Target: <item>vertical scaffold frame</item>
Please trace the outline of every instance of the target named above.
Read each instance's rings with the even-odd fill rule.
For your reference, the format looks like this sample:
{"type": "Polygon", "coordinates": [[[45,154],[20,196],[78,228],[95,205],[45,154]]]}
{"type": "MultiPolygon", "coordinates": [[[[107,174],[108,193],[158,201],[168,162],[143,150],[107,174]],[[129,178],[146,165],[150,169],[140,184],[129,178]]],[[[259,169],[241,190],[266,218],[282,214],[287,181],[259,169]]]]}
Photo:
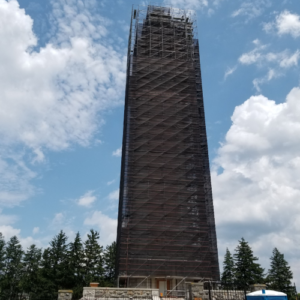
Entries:
{"type": "Polygon", "coordinates": [[[204,111],[196,14],[193,11],[161,6],[149,5],[133,7],[132,12],[128,48],[126,91],[125,99],[119,210],[117,236],[117,264],[116,273],[119,278],[125,278],[129,287],[129,278],[145,278],[159,276],[165,276],[211,280],[219,280],[219,270],[216,235],[204,111]]]}

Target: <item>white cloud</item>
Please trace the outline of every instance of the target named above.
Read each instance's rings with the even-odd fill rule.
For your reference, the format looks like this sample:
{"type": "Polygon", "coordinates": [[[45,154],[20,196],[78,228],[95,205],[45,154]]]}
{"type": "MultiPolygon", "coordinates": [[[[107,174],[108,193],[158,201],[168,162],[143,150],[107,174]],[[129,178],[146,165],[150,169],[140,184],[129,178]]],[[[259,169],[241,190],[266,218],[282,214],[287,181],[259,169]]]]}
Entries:
{"type": "Polygon", "coordinates": [[[21,230],[9,225],[0,225],[0,231],[3,235],[6,242],[8,242],[11,237],[16,236],[18,239],[24,251],[31,245],[34,244],[38,247],[45,247],[49,241],[46,242],[46,239],[50,238],[48,237],[44,238],[40,240],[38,239],[34,239],[33,237],[29,236],[23,238],[20,234],[21,232],[21,230]]]}
{"type": "Polygon", "coordinates": [[[62,224],[65,218],[63,213],[61,211],[60,213],[56,213],[52,221],[53,226],[54,225],[57,225],[62,224]]]}
{"type": "Polygon", "coordinates": [[[85,225],[91,226],[95,226],[99,227],[97,228],[100,232],[100,241],[102,245],[106,245],[111,244],[114,240],[115,242],[116,238],[117,220],[111,218],[104,214],[100,211],[94,211],[90,216],[85,219],[84,224],[85,225]]]}
{"type": "Polygon", "coordinates": [[[94,191],[89,191],[86,193],[81,197],[80,197],[78,201],[77,200],[78,205],[88,207],[90,207],[95,201],[97,199],[96,196],[93,195],[94,191]]]}
{"type": "Polygon", "coordinates": [[[114,183],[115,182],[115,178],[114,180],[109,181],[108,180],[107,185],[110,185],[114,183]]]}
{"type": "Polygon", "coordinates": [[[261,44],[261,42],[257,39],[253,41],[253,43],[255,46],[255,48],[249,52],[243,54],[239,57],[238,61],[242,64],[248,65],[256,63],[261,61],[263,54],[262,56],[263,51],[267,48],[267,45],[261,44]]]}
{"type": "MultiPolygon", "coordinates": [[[[36,240],[34,239],[30,236],[23,238],[20,233],[21,233],[21,229],[15,228],[12,225],[18,221],[18,217],[14,215],[8,215],[2,214],[2,210],[0,208],[0,233],[2,233],[7,243],[7,241],[12,237],[16,235],[19,240],[24,250],[32,244],[34,244],[40,247],[44,246],[43,241],[41,240],[36,240]]],[[[35,234],[39,232],[39,227],[35,227],[33,230],[33,234],[35,234]]]]}
{"type": "Polygon", "coordinates": [[[113,151],[112,155],[117,157],[121,157],[122,153],[122,147],[118,148],[117,150],[113,151]]]}
{"type": "Polygon", "coordinates": [[[224,75],[224,80],[226,80],[228,76],[232,74],[236,71],[237,67],[238,66],[233,66],[235,67],[229,68],[227,69],[224,75]]]}
{"type": "Polygon", "coordinates": [[[163,0],[163,5],[181,9],[206,10],[205,11],[210,17],[214,12],[217,7],[218,8],[223,0],[163,0]]]}
{"type": "MultiPolygon", "coordinates": [[[[122,29],[126,34],[128,33],[130,29],[129,22],[124,20],[118,20],[118,24],[120,24],[121,31],[122,29]]],[[[142,7],[142,4],[141,5],[142,7]]]]}
{"type": "Polygon", "coordinates": [[[26,200],[26,199],[34,194],[35,188],[30,184],[30,180],[35,179],[36,174],[28,168],[24,162],[22,155],[15,154],[4,150],[0,147],[0,206],[7,206],[11,207],[17,205],[22,201],[26,200]]]}
{"type": "MultiPolygon", "coordinates": [[[[49,223],[48,230],[49,228],[52,232],[56,232],[56,234],[61,230],[63,230],[65,232],[69,239],[73,239],[74,238],[76,233],[75,233],[73,229],[74,227],[73,225],[75,218],[74,216],[71,216],[69,212],[58,212],[60,213],[56,213],[53,218],[49,223]]],[[[49,242],[49,239],[52,238],[51,236],[50,238],[48,238],[47,242],[49,242]]]]}
{"type": "Polygon", "coordinates": [[[252,81],[256,90],[260,92],[260,85],[270,81],[275,78],[283,76],[287,69],[298,66],[298,62],[300,58],[300,51],[298,50],[291,54],[289,50],[285,50],[277,53],[271,52],[267,52],[268,45],[262,45],[258,40],[254,40],[255,48],[249,52],[245,53],[240,56],[238,60],[240,64],[245,65],[249,65],[254,64],[262,68],[267,68],[268,70],[267,74],[260,78],[256,78],[252,81]]]}
{"type": "Polygon", "coordinates": [[[242,17],[246,18],[246,21],[248,21],[261,15],[265,9],[267,7],[271,4],[269,0],[257,0],[255,1],[243,2],[240,8],[234,11],[231,15],[233,17],[244,16],[242,17]]]}
{"type": "Polygon", "coordinates": [[[97,112],[117,103],[124,87],[125,69],[125,57],[110,47],[94,41],[91,37],[100,38],[106,33],[102,24],[96,25],[89,21],[89,12],[85,10],[79,12],[80,1],[70,1],[78,5],[77,10],[71,5],[62,5],[58,1],[54,6],[53,22],[57,24],[58,29],[53,41],[37,52],[30,50],[30,48],[37,45],[37,40],[32,30],[32,19],[20,8],[16,0],[8,1],[0,0],[0,62],[2,67],[0,73],[0,132],[2,143],[11,143],[20,142],[33,149],[44,147],[54,150],[64,149],[75,143],[86,146],[95,132],[99,123],[97,119],[97,112]]]}
{"type": "Polygon", "coordinates": [[[24,238],[19,235],[18,237],[21,245],[22,245],[24,251],[32,245],[34,244],[35,245],[39,248],[44,248],[48,245],[49,241],[47,241],[43,238],[44,239],[36,239],[30,236],[24,238]]]}
{"type": "Polygon", "coordinates": [[[33,234],[34,235],[40,232],[38,231],[40,230],[39,227],[34,227],[32,232],[33,234]]]}
{"type": "Polygon", "coordinates": [[[44,161],[45,160],[45,156],[43,152],[42,152],[40,148],[37,148],[33,150],[33,151],[35,155],[36,156],[32,159],[32,163],[34,164],[36,163],[40,163],[44,161]]]}
{"type": "Polygon", "coordinates": [[[282,58],[282,60],[280,62],[280,66],[284,68],[288,68],[292,66],[297,66],[300,58],[300,52],[298,49],[294,54],[289,57],[287,56],[282,58]]]}
{"type": "Polygon", "coordinates": [[[215,160],[212,172],[212,179],[219,243],[223,246],[219,249],[225,251],[226,246],[236,245],[238,239],[244,237],[251,242],[256,254],[261,257],[265,265],[268,266],[272,248],[277,247],[284,253],[290,262],[298,280],[300,280],[299,263],[300,229],[298,217],[300,213],[300,140],[296,137],[300,136],[300,88],[295,88],[287,95],[286,102],[277,104],[273,101],[261,95],[251,97],[241,105],[236,107],[232,117],[232,125],[228,132],[215,160]]]}
{"type": "Polygon", "coordinates": [[[108,195],[108,199],[113,201],[117,201],[119,198],[119,189],[116,190],[112,192],[108,195]]]}
{"type": "Polygon", "coordinates": [[[2,214],[2,210],[0,208],[0,225],[7,225],[14,224],[18,219],[18,217],[14,215],[8,215],[2,214]]]}
{"type": "Polygon", "coordinates": [[[20,229],[16,229],[9,225],[0,225],[0,231],[3,235],[6,241],[10,239],[13,236],[17,236],[19,235],[21,230],[20,229]]]}
{"type": "Polygon", "coordinates": [[[258,51],[258,50],[255,49],[247,53],[241,55],[239,59],[239,62],[243,64],[249,65],[250,64],[256,63],[261,57],[261,55],[258,51]]]}
{"type": "Polygon", "coordinates": [[[280,35],[289,34],[296,38],[300,36],[300,15],[294,14],[290,12],[287,10],[285,10],[278,15],[276,16],[276,20],[273,22],[271,22],[264,24],[264,30],[267,32],[272,32],[273,30],[277,30],[277,34],[280,35]]]}
{"type": "Polygon", "coordinates": [[[106,25],[113,23],[110,20],[98,14],[97,11],[96,1],[92,0],[87,0],[83,3],[82,1],[78,0],[67,0],[69,1],[61,0],[51,0],[53,10],[51,20],[51,22],[54,26],[56,31],[53,35],[53,40],[57,43],[65,45],[68,41],[65,37],[75,37],[80,36],[92,40],[98,40],[106,36],[108,32],[106,25]]]}
{"type": "Polygon", "coordinates": [[[7,149],[16,149],[22,147],[23,151],[30,151],[35,157],[29,161],[34,164],[43,162],[45,158],[45,150],[60,151],[68,148],[75,144],[85,146],[89,144],[104,120],[101,116],[102,111],[121,103],[124,88],[126,60],[125,50],[117,51],[111,46],[106,38],[108,21],[94,11],[94,1],[86,0],[84,6],[81,0],[71,0],[66,2],[62,0],[52,2],[53,6],[51,24],[53,24],[51,40],[43,48],[38,48],[38,41],[32,29],[33,21],[19,5],[16,0],[7,1],[0,0],[0,157],[0,175],[14,177],[16,181],[7,181],[7,186],[0,178],[0,202],[11,205],[15,205],[31,196],[35,189],[30,185],[30,181],[35,175],[26,167],[26,163],[20,166],[20,160],[11,166],[6,156],[7,149]]]}
{"type": "Polygon", "coordinates": [[[261,92],[261,85],[270,81],[275,78],[277,78],[283,76],[283,73],[279,72],[278,70],[270,69],[267,74],[263,77],[259,78],[255,78],[253,81],[253,84],[255,88],[258,92],[261,92]]]}
{"type": "Polygon", "coordinates": [[[177,8],[182,8],[195,9],[199,9],[207,7],[209,4],[208,0],[165,0],[164,3],[166,5],[171,6],[177,8]]]}

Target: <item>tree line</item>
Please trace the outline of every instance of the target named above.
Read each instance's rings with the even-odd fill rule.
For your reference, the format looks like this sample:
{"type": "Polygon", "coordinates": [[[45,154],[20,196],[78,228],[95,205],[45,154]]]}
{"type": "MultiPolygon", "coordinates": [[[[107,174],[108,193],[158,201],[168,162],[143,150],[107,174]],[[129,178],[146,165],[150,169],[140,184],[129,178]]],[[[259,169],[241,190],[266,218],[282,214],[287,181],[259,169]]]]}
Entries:
{"type": "Polygon", "coordinates": [[[253,252],[248,243],[242,238],[235,250],[233,256],[227,248],[224,258],[223,265],[223,272],[221,276],[221,284],[224,289],[235,289],[249,291],[250,285],[260,283],[266,284],[267,289],[269,289],[283,292],[287,294],[289,299],[295,299],[297,294],[295,285],[292,285],[293,274],[288,263],[285,259],[283,254],[276,248],[274,248],[270,261],[270,268],[265,274],[265,271],[258,262],[258,258],[254,256],[253,252]]]}
{"type": "MultiPolygon", "coordinates": [[[[62,230],[50,241],[49,247],[43,249],[38,248],[32,244],[25,252],[22,248],[20,242],[16,236],[11,237],[6,243],[3,236],[0,232],[0,300],[18,299],[20,295],[26,295],[31,300],[51,300],[57,298],[57,290],[62,289],[73,289],[73,299],[81,298],[84,286],[89,286],[90,282],[99,282],[99,286],[114,287],[115,283],[116,243],[109,244],[105,249],[99,243],[100,234],[96,231],[90,230],[85,241],[83,242],[78,232],[72,242],[68,242],[68,238],[62,230]]],[[[233,256],[227,248],[223,263],[223,272],[221,278],[221,285],[223,289],[235,289],[248,291],[251,284],[260,283],[265,283],[268,289],[285,292],[291,300],[296,298],[296,288],[292,284],[293,274],[283,254],[276,248],[272,252],[270,268],[266,273],[259,263],[248,243],[242,237],[233,256]]]]}
{"type": "Polygon", "coordinates": [[[115,242],[105,248],[99,244],[99,233],[91,229],[85,241],[82,240],[79,233],[76,234],[74,241],[68,243],[68,238],[64,232],[60,231],[51,241],[46,249],[38,249],[36,245],[32,245],[25,251],[23,250],[19,240],[16,236],[11,237],[6,243],[3,236],[0,232],[0,300],[17,299],[22,295],[28,295],[31,300],[52,300],[57,298],[57,291],[60,289],[73,289],[73,299],[78,299],[82,297],[83,286],[89,286],[90,282],[98,282],[102,286],[114,286],[115,274],[116,246],[115,242]]]}

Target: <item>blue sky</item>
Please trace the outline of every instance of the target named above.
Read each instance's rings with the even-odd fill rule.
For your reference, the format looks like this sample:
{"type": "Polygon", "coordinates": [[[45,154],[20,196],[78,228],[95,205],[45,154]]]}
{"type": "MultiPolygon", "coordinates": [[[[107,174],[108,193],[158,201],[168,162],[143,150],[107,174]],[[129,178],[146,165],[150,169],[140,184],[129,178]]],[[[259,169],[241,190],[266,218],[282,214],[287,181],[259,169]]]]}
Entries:
{"type": "MultiPolygon", "coordinates": [[[[112,243],[116,235],[118,196],[125,82],[126,50],[132,4],[143,5],[149,1],[129,0],[0,0],[0,231],[8,238],[17,234],[25,248],[32,243],[44,248],[53,236],[62,228],[72,240],[77,230],[84,236],[90,228],[99,229],[102,244],[112,243]]],[[[220,260],[221,263],[227,246],[232,252],[241,236],[248,240],[263,266],[268,269],[272,249],[276,247],[284,253],[292,267],[296,283],[300,281],[299,245],[300,241],[300,102],[300,45],[300,6],[297,0],[274,1],[268,0],[167,0],[158,3],[196,10],[198,18],[198,34],[200,42],[201,62],[207,128],[220,260]]]]}

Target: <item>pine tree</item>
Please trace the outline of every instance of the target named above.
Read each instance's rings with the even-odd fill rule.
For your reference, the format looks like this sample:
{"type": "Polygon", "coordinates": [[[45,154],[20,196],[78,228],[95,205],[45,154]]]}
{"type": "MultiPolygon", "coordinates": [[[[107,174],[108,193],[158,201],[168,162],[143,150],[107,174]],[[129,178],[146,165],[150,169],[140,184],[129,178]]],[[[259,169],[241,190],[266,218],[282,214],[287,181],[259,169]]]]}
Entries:
{"type": "Polygon", "coordinates": [[[294,285],[291,286],[289,292],[287,293],[288,297],[289,300],[295,300],[299,299],[299,298],[296,287],[295,282],[294,285]]]}
{"type": "Polygon", "coordinates": [[[270,257],[271,263],[270,268],[268,271],[267,281],[267,285],[268,289],[271,289],[283,292],[289,295],[288,299],[289,298],[294,294],[294,288],[291,281],[293,279],[293,275],[287,262],[284,258],[284,255],[279,252],[277,248],[274,248],[271,258],[270,257]]]}
{"type": "Polygon", "coordinates": [[[89,283],[94,281],[99,282],[102,286],[103,282],[104,269],[103,256],[103,247],[99,245],[98,241],[100,237],[99,232],[90,229],[90,234],[88,234],[88,239],[84,242],[85,264],[85,271],[84,282],[86,286],[89,286],[89,283]]]}
{"type": "Polygon", "coordinates": [[[31,299],[32,299],[36,296],[37,292],[37,287],[39,286],[40,280],[39,276],[40,262],[42,254],[42,253],[41,249],[38,249],[35,245],[31,245],[28,249],[26,253],[24,255],[22,267],[23,274],[21,280],[20,285],[23,293],[29,294],[30,298],[31,299]]]}
{"type": "Polygon", "coordinates": [[[73,290],[73,297],[79,299],[82,294],[83,288],[83,276],[84,270],[83,266],[84,262],[84,251],[83,246],[79,232],[78,232],[75,237],[74,241],[69,244],[68,260],[69,268],[69,286],[71,286],[73,290]]]}
{"type": "Polygon", "coordinates": [[[37,293],[40,297],[40,299],[47,300],[51,300],[56,298],[57,292],[56,285],[53,279],[52,264],[51,253],[50,248],[46,248],[43,252],[41,263],[41,267],[39,271],[39,276],[40,284],[38,284],[37,289],[37,293]]]}
{"type": "Polygon", "coordinates": [[[234,261],[232,256],[230,252],[227,247],[226,252],[226,253],[224,257],[223,268],[223,272],[221,278],[221,283],[223,288],[226,289],[233,289],[234,287],[234,280],[235,282],[234,273],[234,261]]]}
{"type": "Polygon", "coordinates": [[[49,251],[51,264],[51,275],[52,279],[55,284],[57,290],[62,289],[69,288],[67,279],[69,275],[68,272],[68,260],[67,262],[68,254],[67,256],[68,250],[67,237],[65,233],[61,230],[58,235],[55,236],[50,243],[49,251]]]}
{"type": "Polygon", "coordinates": [[[4,285],[4,276],[5,258],[5,241],[3,236],[1,232],[0,234],[0,299],[2,299],[1,295],[1,291],[3,291],[4,285]]]}
{"type": "Polygon", "coordinates": [[[115,284],[115,275],[116,255],[116,242],[111,243],[113,244],[107,246],[104,252],[104,256],[105,272],[105,281],[106,281],[105,285],[108,286],[112,286],[112,288],[115,284]]]}
{"type": "Polygon", "coordinates": [[[22,271],[22,266],[21,262],[23,254],[23,250],[17,237],[13,236],[8,242],[5,249],[5,255],[3,271],[3,278],[2,285],[1,296],[8,299],[18,296],[17,295],[20,291],[19,282],[21,277],[22,271]]]}
{"type": "Polygon", "coordinates": [[[239,244],[235,250],[234,258],[235,266],[234,270],[235,272],[235,285],[237,289],[241,289],[245,291],[249,289],[249,285],[257,283],[264,283],[264,269],[257,263],[254,262],[258,260],[258,258],[254,256],[252,250],[246,241],[242,238],[239,244]]]}
{"type": "Polygon", "coordinates": [[[79,232],[77,233],[74,241],[69,244],[67,242],[67,237],[63,231],[54,237],[50,243],[50,247],[46,248],[43,252],[34,245],[31,245],[24,254],[17,237],[12,237],[6,245],[5,240],[0,232],[0,300],[14,299],[21,294],[29,294],[31,300],[51,300],[57,298],[57,293],[58,289],[70,288],[74,291],[73,296],[79,298],[82,294],[83,286],[88,286],[90,282],[95,281],[100,283],[100,285],[110,286],[114,286],[116,251],[116,243],[114,242],[103,251],[103,247],[99,243],[99,232],[91,230],[84,244],[82,243],[79,232]]]}

